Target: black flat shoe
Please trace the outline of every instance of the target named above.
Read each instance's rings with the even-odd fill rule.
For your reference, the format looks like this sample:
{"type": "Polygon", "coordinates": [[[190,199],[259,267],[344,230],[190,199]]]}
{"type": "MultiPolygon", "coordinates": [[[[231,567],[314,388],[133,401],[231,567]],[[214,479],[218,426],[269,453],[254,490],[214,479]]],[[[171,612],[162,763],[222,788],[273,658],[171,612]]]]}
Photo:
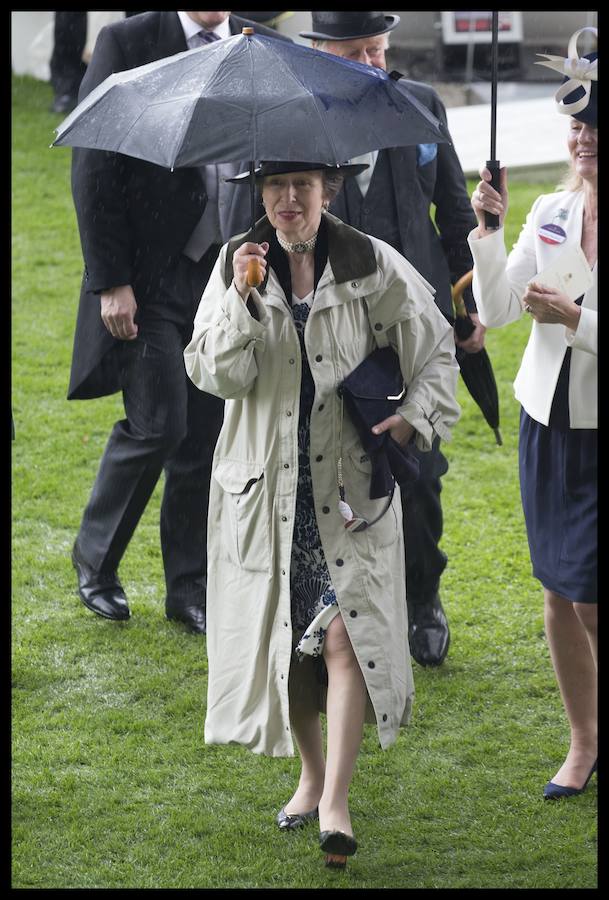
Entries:
{"type": "Polygon", "coordinates": [[[318,808],[311,811],[299,814],[287,814],[284,807],[277,814],[276,819],[278,827],[282,830],[287,831],[295,830],[301,828],[309,822],[318,818],[318,808]]]}
{"type": "Polygon", "coordinates": [[[84,605],[99,616],[114,620],[127,620],[131,615],[124,591],[115,571],[99,571],[92,568],[82,557],[76,543],[72,551],[72,562],[77,574],[79,595],[84,605]]]}
{"type": "Polygon", "coordinates": [[[409,647],[411,655],[416,662],[423,666],[440,666],[447,655],[450,641],[450,633],[448,624],[438,593],[430,601],[426,603],[408,603],[409,635],[409,647]]]}
{"type": "Polygon", "coordinates": [[[597,769],[597,764],[598,760],[596,760],[591,769],[582,787],[580,788],[558,785],[551,781],[546,784],[543,791],[544,799],[552,800],[564,798],[578,795],[584,792],[592,776],[597,769]]]}
{"type": "Polygon", "coordinates": [[[320,849],[326,853],[325,864],[327,867],[344,869],[346,867],[347,857],[354,855],[357,849],[357,843],[354,837],[340,831],[322,831],[319,837],[320,849]]]}
{"type": "Polygon", "coordinates": [[[181,622],[188,626],[189,631],[196,634],[206,634],[206,612],[205,607],[194,605],[178,608],[166,608],[166,616],[168,620],[173,620],[181,622]]]}

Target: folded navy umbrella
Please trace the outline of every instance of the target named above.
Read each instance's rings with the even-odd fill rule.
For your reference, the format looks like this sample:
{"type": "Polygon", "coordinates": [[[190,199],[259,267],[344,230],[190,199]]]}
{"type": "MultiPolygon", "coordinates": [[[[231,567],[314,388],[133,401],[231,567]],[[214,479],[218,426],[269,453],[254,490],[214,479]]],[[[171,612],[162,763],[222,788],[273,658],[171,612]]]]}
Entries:
{"type": "Polygon", "coordinates": [[[419,462],[411,452],[397,443],[387,431],[378,436],[371,431],[372,427],[392,415],[403,402],[405,387],[398,356],[390,346],[376,349],[345,378],[338,388],[350,417],[357,431],[363,447],[371,461],[370,499],[378,499],[392,495],[396,480],[401,486],[416,479],[419,474],[419,462]]]}

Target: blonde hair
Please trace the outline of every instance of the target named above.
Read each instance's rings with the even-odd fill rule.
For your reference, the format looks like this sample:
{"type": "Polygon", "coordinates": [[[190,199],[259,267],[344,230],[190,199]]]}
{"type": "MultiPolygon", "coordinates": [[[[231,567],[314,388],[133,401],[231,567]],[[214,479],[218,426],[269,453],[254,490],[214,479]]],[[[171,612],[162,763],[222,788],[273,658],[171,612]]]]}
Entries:
{"type": "Polygon", "coordinates": [[[565,191],[576,192],[583,189],[583,179],[581,175],[577,173],[573,162],[571,162],[559,184],[558,184],[556,189],[565,191]]]}

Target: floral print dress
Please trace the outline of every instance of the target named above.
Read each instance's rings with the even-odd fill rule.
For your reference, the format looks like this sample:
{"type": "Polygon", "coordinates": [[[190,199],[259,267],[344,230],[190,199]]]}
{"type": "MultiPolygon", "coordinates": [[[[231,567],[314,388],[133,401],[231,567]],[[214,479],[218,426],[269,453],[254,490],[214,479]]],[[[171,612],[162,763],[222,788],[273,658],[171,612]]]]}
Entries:
{"type": "Polygon", "coordinates": [[[315,514],[309,453],[310,447],[310,415],[314,399],[315,387],[308,363],[304,341],[304,330],[314,297],[312,292],[302,299],[293,294],[292,308],[294,321],[300,342],[302,358],[302,369],[298,434],[299,469],[290,576],[292,626],[296,641],[295,654],[300,659],[306,654],[316,658],[322,655],[325,636],[330,622],[339,612],[336,597],[323,551],[315,514]]]}

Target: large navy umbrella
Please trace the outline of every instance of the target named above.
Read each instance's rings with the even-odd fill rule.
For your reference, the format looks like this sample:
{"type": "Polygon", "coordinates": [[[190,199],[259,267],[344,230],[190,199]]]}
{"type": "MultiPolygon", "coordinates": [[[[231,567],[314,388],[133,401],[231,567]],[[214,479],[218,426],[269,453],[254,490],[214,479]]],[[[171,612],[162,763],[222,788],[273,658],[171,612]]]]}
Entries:
{"type": "Polygon", "coordinates": [[[284,160],[321,162],[335,165],[373,149],[449,141],[441,123],[403,87],[382,70],[293,43],[245,33],[110,76],[94,89],[58,127],[54,144],[115,151],[171,168],[241,160],[284,160]]]}
{"type": "Polygon", "coordinates": [[[252,28],[245,28],[242,34],[125,71],[112,74],[96,87],[58,127],[54,146],[70,146],[118,152],[169,168],[198,166],[210,163],[250,160],[252,232],[255,226],[254,165],[259,160],[305,161],[336,165],[373,149],[449,141],[442,123],[400,84],[398,89],[396,79],[382,70],[296,44],[254,34],[252,28]]]}

